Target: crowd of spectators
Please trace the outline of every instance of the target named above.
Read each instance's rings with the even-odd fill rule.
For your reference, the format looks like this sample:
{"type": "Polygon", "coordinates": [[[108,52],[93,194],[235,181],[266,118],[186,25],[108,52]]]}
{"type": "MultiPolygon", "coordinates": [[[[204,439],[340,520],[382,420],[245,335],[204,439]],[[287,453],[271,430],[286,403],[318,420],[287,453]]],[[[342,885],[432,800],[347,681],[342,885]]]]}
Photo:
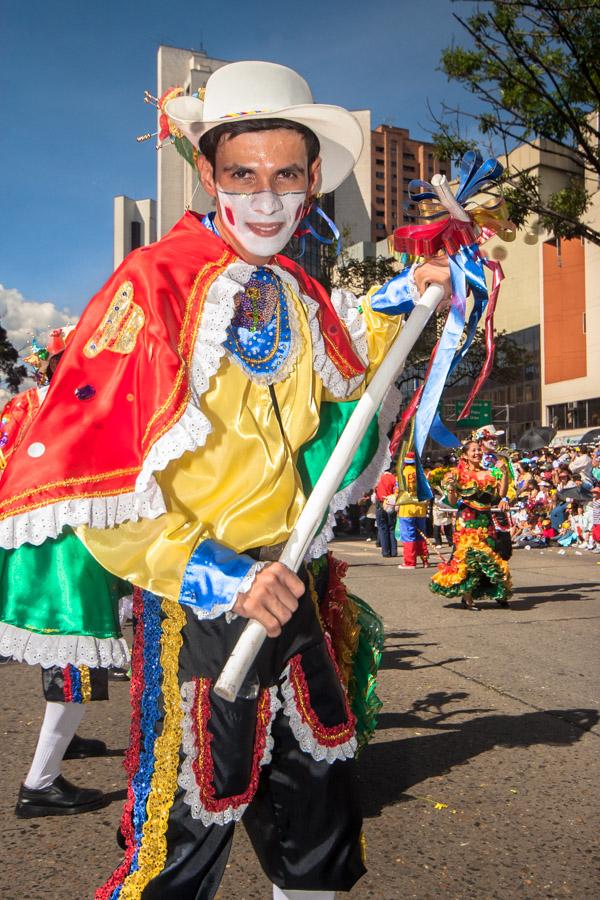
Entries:
{"type": "MultiPolygon", "coordinates": [[[[600,442],[592,446],[545,448],[534,452],[506,451],[515,477],[509,491],[512,544],[514,548],[542,548],[556,545],[562,554],[569,546],[581,551],[600,553],[600,442]]],[[[377,488],[365,495],[357,506],[338,516],[338,533],[360,533],[368,540],[374,540],[390,556],[390,537],[393,533],[392,511],[383,509],[386,493],[391,493],[390,485],[381,485],[378,497],[377,488]]],[[[444,502],[440,491],[434,483],[434,499],[430,505],[426,534],[439,549],[452,543],[453,515],[444,502]]],[[[455,464],[455,457],[448,456],[436,465],[429,459],[424,460],[427,474],[438,473],[455,464]]]]}

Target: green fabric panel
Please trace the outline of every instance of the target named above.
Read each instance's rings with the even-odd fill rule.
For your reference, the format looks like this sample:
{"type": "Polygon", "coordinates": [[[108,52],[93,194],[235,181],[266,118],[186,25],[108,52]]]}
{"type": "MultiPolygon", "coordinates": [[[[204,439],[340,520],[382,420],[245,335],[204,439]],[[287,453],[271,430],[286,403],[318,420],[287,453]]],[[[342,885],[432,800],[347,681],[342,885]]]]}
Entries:
{"type": "MultiPolygon", "coordinates": [[[[322,402],[320,410],[320,421],[318,431],[311,441],[302,447],[298,455],[297,466],[302,482],[305,495],[309,495],[324,468],[340,438],[342,432],[358,401],[346,402],[322,402]]],[[[374,417],[344,478],[339,486],[338,491],[346,487],[358,478],[373,459],[379,444],[378,417],[374,417]]]]}
{"type": "Polygon", "coordinates": [[[120,637],[118,614],[118,598],[131,591],[131,587],[125,582],[103,569],[69,528],[55,540],[48,539],[40,546],[25,544],[15,550],[0,550],[0,621],[37,633],[93,636],[97,638],[120,637]]]}

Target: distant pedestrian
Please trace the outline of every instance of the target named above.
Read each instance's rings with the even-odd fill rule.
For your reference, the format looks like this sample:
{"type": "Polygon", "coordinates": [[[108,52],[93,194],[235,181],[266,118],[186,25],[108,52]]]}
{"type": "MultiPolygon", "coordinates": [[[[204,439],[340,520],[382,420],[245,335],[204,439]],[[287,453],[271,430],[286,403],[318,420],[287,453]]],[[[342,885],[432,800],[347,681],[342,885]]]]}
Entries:
{"type": "Polygon", "coordinates": [[[428,502],[417,500],[417,486],[415,462],[415,455],[412,451],[407,453],[403,462],[402,477],[404,484],[404,490],[399,492],[397,503],[397,512],[396,535],[402,542],[403,550],[403,563],[398,567],[404,569],[415,569],[417,564],[417,558],[421,558],[423,567],[427,567],[429,563],[428,547],[426,537],[428,502]]]}
{"type": "Polygon", "coordinates": [[[397,478],[393,472],[389,471],[381,475],[376,488],[376,520],[382,556],[386,558],[397,557],[397,543],[395,535],[397,487],[397,478]]]}

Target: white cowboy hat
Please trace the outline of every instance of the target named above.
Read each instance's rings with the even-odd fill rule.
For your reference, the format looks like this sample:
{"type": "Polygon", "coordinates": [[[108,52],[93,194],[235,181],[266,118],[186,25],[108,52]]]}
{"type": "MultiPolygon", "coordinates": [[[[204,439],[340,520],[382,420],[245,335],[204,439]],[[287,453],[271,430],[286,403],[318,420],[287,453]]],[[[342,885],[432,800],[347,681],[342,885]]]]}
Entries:
{"type": "Polygon", "coordinates": [[[475,431],[475,439],[480,440],[486,435],[495,436],[500,436],[504,434],[504,431],[500,430],[497,430],[493,424],[488,424],[481,427],[475,431]]]}
{"type": "Polygon", "coordinates": [[[357,162],[363,146],[362,129],[353,114],[339,106],[315,104],[309,86],[303,78],[290,68],[273,63],[258,61],[244,61],[228,64],[218,69],[208,79],[203,100],[190,96],[178,96],[166,102],[164,109],[166,115],[197,148],[201,136],[211,129],[226,123],[247,119],[284,119],[304,125],[316,135],[320,143],[321,171],[321,191],[327,193],[339,186],[351,172],[357,162]]]}

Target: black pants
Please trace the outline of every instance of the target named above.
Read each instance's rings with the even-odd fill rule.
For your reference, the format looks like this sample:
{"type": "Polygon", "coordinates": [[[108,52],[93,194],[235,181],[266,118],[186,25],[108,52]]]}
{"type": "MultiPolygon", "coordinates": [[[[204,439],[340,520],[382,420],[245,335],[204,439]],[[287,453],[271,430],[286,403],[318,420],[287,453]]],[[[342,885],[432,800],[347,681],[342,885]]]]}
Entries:
{"type": "Polygon", "coordinates": [[[64,667],[54,666],[41,670],[42,678],[42,689],[46,700],[52,702],[83,702],[108,700],[108,670],[104,668],[90,668],[83,666],[77,667],[70,665],[64,667]]]}
{"type": "Polygon", "coordinates": [[[376,519],[381,549],[383,557],[397,557],[397,543],[394,531],[395,531],[396,516],[396,512],[387,512],[381,507],[376,508],[376,519]]]}
{"type": "Polygon", "coordinates": [[[316,614],[315,603],[327,588],[328,572],[326,567],[300,600],[299,609],[277,639],[267,639],[241,692],[246,696],[230,704],[217,697],[211,688],[246,623],[242,618],[228,624],[223,617],[200,621],[191,609],[145,592],[136,613],[138,624],[134,638],[132,684],[132,738],[126,763],[130,776],[128,798],[121,826],[127,844],[126,859],[96,896],[108,900],[117,884],[134,884],[142,900],[211,900],[216,894],[230,850],[235,821],[242,818],[267,878],[284,889],[349,891],[364,872],[361,847],[361,820],[352,755],[354,721],[316,614]]]}
{"type": "Polygon", "coordinates": [[[433,537],[435,545],[440,546],[442,543],[442,530],[446,538],[446,541],[449,546],[452,546],[453,540],[453,527],[451,523],[443,525],[433,525],[433,537]]]}

